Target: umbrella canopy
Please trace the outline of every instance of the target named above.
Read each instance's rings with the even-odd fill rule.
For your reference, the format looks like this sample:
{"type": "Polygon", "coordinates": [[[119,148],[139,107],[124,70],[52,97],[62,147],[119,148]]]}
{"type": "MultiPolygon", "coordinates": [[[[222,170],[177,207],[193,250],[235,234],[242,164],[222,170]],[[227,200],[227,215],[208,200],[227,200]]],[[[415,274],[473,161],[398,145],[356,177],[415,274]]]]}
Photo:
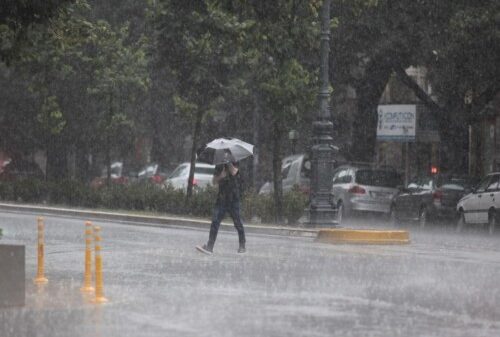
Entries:
{"type": "Polygon", "coordinates": [[[253,145],[235,138],[218,138],[206,144],[198,153],[198,161],[216,165],[231,162],[236,162],[253,155],[254,147],[253,145]]]}

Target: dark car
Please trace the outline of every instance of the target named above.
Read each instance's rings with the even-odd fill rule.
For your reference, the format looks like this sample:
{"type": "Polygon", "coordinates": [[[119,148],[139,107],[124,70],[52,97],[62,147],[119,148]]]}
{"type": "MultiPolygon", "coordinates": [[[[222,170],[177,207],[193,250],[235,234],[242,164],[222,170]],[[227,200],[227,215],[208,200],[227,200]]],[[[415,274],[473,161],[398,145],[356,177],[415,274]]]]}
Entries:
{"type": "Polygon", "coordinates": [[[457,203],[463,196],[471,191],[476,181],[473,177],[438,174],[431,176],[421,176],[414,179],[404,188],[401,188],[397,196],[395,197],[391,206],[391,220],[396,223],[402,220],[418,220],[420,227],[425,227],[430,221],[439,220],[456,220],[457,215],[456,208],[457,203]]]}
{"type": "Polygon", "coordinates": [[[44,179],[44,173],[40,168],[35,162],[22,159],[13,159],[0,170],[0,181],[14,181],[27,179],[31,178],[40,179],[44,179]]]}

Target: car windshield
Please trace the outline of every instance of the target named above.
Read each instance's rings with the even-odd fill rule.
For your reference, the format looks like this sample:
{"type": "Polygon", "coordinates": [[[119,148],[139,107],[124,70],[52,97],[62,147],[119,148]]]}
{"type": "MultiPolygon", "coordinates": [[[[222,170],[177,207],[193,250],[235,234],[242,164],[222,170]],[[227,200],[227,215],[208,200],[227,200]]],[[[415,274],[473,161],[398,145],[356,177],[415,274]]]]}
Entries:
{"type": "Polygon", "coordinates": [[[187,167],[186,165],[182,165],[178,167],[172,172],[172,173],[169,177],[169,179],[174,178],[176,178],[183,175],[184,171],[188,168],[187,167]]]}
{"type": "Polygon", "coordinates": [[[408,184],[407,188],[411,189],[415,189],[430,190],[432,189],[434,185],[433,178],[429,176],[424,176],[422,177],[418,177],[408,184]]]}
{"type": "Polygon", "coordinates": [[[446,189],[459,190],[463,190],[467,188],[469,188],[474,184],[471,180],[464,177],[440,177],[442,178],[438,180],[437,187],[438,187],[446,189]]]}
{"type": "Polygon", "coordinates": [[[158,169],[158,164],[151,164],[142,169],[138,174],[139,177],[141,177],[145,175],[148,176],[153,176],[158,169]]]}
{"type": "Polygon", "coordinates": [[[356,181],[358,184],[371,186],[390,187],[394,188],[401,183],[401,176],[397,172],[381,170],[364,169],[356,171],[356,181]]]}

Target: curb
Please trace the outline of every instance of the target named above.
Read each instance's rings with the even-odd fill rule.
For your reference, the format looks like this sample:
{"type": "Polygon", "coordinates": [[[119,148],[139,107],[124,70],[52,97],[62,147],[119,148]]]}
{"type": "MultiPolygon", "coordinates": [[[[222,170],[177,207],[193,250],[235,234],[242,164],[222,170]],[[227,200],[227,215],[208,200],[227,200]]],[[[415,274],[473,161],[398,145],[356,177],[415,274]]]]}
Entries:
{"type": "Polygon", "coordinates": [[[396,231],[392,230],[365,230],[343,229],[325,229],[323,230],[319,230],[317,236],[316,241],[321,243],[344,244],[410,244],[409,234],[407,231],[399,230],[396,231]]]}
{"type": "MultiPolygon", "coordinates": [[[[167,228],[186,227],[200,229],[209,229],[211,222],[207,220],[170,216],[157,216],[126,214],[117,212],[111,212],[87,210],[74,210],[65,208],[30,205],[0,203],[0,210],[10,212],[26,212],[38,215],[66,216],[82,218],[85,220],[111,220],[130,225],[145,226],[167,228]]],[[[294,227],[275,226],[244,224],[246,233],[265,234],[316,238],[319,229],[309,228],[310,229],[294,227]]],[[[234,231],[234,227],[232,223],[222,222],[220,226],[220,230],[229,231],[234,231]]]]}

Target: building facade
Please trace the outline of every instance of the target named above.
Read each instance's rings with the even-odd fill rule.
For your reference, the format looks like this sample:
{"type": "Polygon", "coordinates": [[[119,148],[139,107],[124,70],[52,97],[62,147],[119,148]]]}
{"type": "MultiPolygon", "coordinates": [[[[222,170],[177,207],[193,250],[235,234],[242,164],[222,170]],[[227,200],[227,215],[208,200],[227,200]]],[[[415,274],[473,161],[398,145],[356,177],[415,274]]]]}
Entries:
{"type": "MultiPolygon", "coordinates": [[[[440,159],[439,150],[440,139],[437,124],[430,111],[415,95],[412,90],[402,83],[396,76],[392,76],[389,81],[380,100],[380,105],[402,104],[407,105],[414,105],[416,110],[415,131],[415,135],[414,139],[407,141],[402,140],[390,141],[378,139],[376,146],[376,156],[375,161],[378,165],[393,167],[404,174],[406,181],[417,175],[429,174],[438,171],[440,159]]],[[[406,71],[428,95],[432,95],[432,90],[426,78],[426,70],[422,68],[409,67],[406,71]]]]}

